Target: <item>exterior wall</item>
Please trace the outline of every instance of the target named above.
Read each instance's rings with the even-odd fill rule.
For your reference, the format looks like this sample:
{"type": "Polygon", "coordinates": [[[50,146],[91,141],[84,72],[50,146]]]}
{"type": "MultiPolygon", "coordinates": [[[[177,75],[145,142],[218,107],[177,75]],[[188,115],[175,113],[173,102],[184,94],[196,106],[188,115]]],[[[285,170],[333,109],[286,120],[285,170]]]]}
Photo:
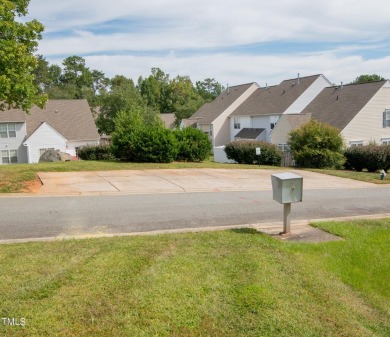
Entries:
{"type": "Polygon", "coordinates": [[[222,146],[226,144],[230,141],[230,122],[229,118],[230,114],[248,98],[258,87],[256,84],[252,84],[236,101],[232,104],[219,116],[212,122],[213,128],[213,147],[222,146]]]}
{"type": "Polygon", "coordinates": [[[367,145],[370,141],[374,141],[379,144],[381,144],[381,138],[390,138],[390,127],[384,128],[383,125],[383,113],[385,109],[390,109],[390,86],[388,81],[367,104],[352,120],[341,132],[341,134],[344,138],[348,147],[351,141],[363,141],[363,145],[367,145]]]}
{"type": "Polygon", "coordinates": [[[89,145],[93,146],[94,145],[99,145],[99,141],[97,140],[93,140],[89,141],[68,141],[66,145],[66,150],[65,152],[73,156],[76,156],[76,148],[89,145]]]}
{"type": "MultiPolygon", "coordinates": [[[[17,150],[18,152],[18,163],[27,163],[27,150],[23,143],[25,139],[26,135],[26,124],[24,123],[3,123],[6,124],[15,124],[16,137],[14,138],[0,138],[0,151],[3,150],[17,150]]],[[[0,156],[0,166],[2,163],[1,157],[0,156]]]]}
{"type": "Polygon", "coordinates": [[[28,148],[28,163],[39,163],[40,151],[41,148],[53,148],[62,152],[66,152],[66,144],[67,140],[47,124],[43,123],[28,139],[25,143],[28,148]]]}
{"type": "Polygon", "coordinates": [[[277,145],[280,144],[286,144],[288,136],[287,138],[288,133],[292,130],[290,123],[285,119],[281,118],[273,130],[270,136],[270,142],[277,145]]]}
{"type": "Polygon", "coordinates": [[[305,107],[321,92],[324,88],[333,85],[322,75],[321,74],[314,82],[288,109],[283,113],[287,114],[294,113],[298,113],[302,112],[305,107]]]}
{"type": "Polygon", "coordinates": [[[238,134],[241,129],[246,128],[252,128],[252,121],[250,116],[241,116],[233,117],[233,116],[229,118],[230,128],[230,141],[232,141],[234,140],[236,135],[238,134]],[[234,118],[239,118],[240,122],[240,129],[234,129],[234,118]]]}
{"type": "Polygon", "coordinates": [[[201,130],[205,133],[208,134],[210,142],[212,142],[213,136],[213,132],[212,134],[213,128],[212,124],[199,124],[198,123],[197,128],[201,130]]]}
{"type": "Polygon", "coordinates": [[[228,159],[224,150],[225,148],[225,146],[218,146],[220,147],[215,147],[213,148],[214,158],[214,162],[227,163],[235,163],[235,161],[228,159]]]}
{"type": "Polygon", "coordinates": [[[267,116],[253,116],[252,119],[252,127],[255,128],[264,128],[265,130],[265,140],[269,142],[270,142],[271,127],[271,123],[272,123],[276,124],[278,121],[280,117],[280,115],[269,115],[267,116]]]}

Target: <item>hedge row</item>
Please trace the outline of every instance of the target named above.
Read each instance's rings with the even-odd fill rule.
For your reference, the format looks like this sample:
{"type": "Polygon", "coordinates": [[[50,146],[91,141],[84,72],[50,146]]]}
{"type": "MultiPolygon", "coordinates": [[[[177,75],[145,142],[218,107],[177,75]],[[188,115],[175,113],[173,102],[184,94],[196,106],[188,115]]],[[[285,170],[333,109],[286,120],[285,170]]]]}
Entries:
{"type": "Polygon", "coordinates": [[[348,148],[345,152],[346,161],[344,165],[345,168],[351,170],[355,170],[359,172],[365,169],[370,172],[374,172],[383,169],[387,172],[390,168],[390,145],[383,145],[369,144],[371,145],[352,147],[348,148]]]}
{"type": "Polygon", "coordinates": [[[153,127],[140,127],[123,137],[119,138],[114,138],[113,146],[86,146],[79,149],[78,154],[79,158],[85,160],[113,160],[117,159],[122,161],[137,162],[171,162],[175,160],[182,161],[203,161],[209,156],[211,149],[211,144],[207,135],[200,130],[192,128],[187,128],[173,131],[157,125],[153,127]]]}
{"type": "Polygon", "coordinates": [[[78,149],[77,155],[80,159],[87,160],[115,160],[115,156],[113,155],[111,147],[106,145],[90,146],[84,146],[78,149]]]}
{"type": "Polygon", "coordinates": [[[238,140],[230,143],[225,146],[225,151],[227,158],[235,161],[241,164],[259,164],[259,157],[256,153],[256,148],[261,148],[260,164],[265,165],[277,166],[281,166],[282,157],[283,155],[280,149],[276,145],[266,142],[262,141],[248,140],[238,140]]]}

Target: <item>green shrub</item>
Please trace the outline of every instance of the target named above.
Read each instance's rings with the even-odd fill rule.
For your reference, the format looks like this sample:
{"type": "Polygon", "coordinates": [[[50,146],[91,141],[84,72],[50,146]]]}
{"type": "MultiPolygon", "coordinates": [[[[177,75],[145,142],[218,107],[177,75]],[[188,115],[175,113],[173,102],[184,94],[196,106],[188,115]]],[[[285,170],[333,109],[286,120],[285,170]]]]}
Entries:
{"type": "Polygon", "coordinates": [[[383,169],[386,171],[390,168],[390,145],[382,145],[370,144],[365,146],[352,147],[347,149],[344,154],[346,158],[345,168],[348,169],[355,170],[359,172],[366,168],[370,172],[374,172],[383,169]]]}
{"type": "Polygon", "coordinates": [[[259,159],[256,153],[256,148],[261,148],[260,164],[264,165],[279,166],[281,165],[282,156],[282,152],[276,145],[266,142],[262,141],[250,140],[238,140],[230,143],[225,146],[225,151],[227,158],[236,161],[237,163],[250,164],[258,164],[259,159]]]}
{"type": "Polygon", "coordinates": [[[133,151],[132,161],[139,162],[145,162],[164,163],[173,162],[176,158],[178,151],[178,143],[172,131],[163,127],[149,127],[145,126],[137,131],[133,139],[133,151]]]}
{"type": "Polygon", "coordinates": [[[343,153],[343,140],[339,133],[339,130],[325,123],[319,122],[313,119],[310,122],[303,125],[301,127],[290,132],[288,143],[297,166],[303,167],[318,168],[335,167],[337,168],[342,166],[345,160],[343,153]]]}
{"type": "Polygon", "coordinates": [[[201,131],[201,130],[190,127],[188,127],[181,130],[174,131],[175,136],[178,141],[178,149],[177,160],[182,161],[191,161],[193,162],[202,161],[208,158],[212,147],[208,135],[201,131]]]}
{"type": "Polygon", "coordinates": [[[115,156],[113,155],[111,147],[106,145],[91,146],[87,145],[89,146],[84,146],[78,149],[77,155],[80,159],[85,160],[114,160],[115,156]]]}
{"type": "Polygon", "coordinates": [[[149,116],[145,119],[146,116],[140,108],[133,108],[131,111],[119,113],[115,121],[115,130],[112,134],[112,144],[113,152],[116,158],[123,161],[138,162],[171,162],[176,159],[178,151],[178,146],[177,141],[172,131],[164,127],[160,119],[149,116]]]}

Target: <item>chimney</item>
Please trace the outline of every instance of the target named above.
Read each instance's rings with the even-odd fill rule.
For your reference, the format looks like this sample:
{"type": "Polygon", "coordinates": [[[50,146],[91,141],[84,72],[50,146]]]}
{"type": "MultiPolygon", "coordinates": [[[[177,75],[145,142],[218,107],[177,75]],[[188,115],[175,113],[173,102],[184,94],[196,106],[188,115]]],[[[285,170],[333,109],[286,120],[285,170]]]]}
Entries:
{"type": "Polygon", "coordinates": [[[300,84],[300,75],[298,72],[297,83],[298,84],[300,84]]]}
{"type": "Polygon", "coordinates": [[[227,93],[228,95],[230,91],[229,87],[229,84],[227,84],[227,93]]]}
{"type": "Polygon", "coordinates": [[[341,85],[340,87],[342,90],[343,86],[343,82],[341,82],[341,85]]]}

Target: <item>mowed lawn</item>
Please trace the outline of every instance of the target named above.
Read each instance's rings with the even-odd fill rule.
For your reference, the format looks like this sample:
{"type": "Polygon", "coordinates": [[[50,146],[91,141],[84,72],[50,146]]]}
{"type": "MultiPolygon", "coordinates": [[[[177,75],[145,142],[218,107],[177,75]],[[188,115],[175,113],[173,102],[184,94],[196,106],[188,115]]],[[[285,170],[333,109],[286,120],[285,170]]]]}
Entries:
{"type": "Polygon", "coordinates": [[[386,220],[330,223],[322,223],[317,226],[342,236],[344,241],[316,244],[288,243],[274,239],[250,229],[217,232],[93,239],[5,245],[0,245],[0,317],[24,319],[25,326],[6,326],[0,320],[0,335],[15,336],[254,336],[357,336],[390,336],[390,219],[386,220]]]}

